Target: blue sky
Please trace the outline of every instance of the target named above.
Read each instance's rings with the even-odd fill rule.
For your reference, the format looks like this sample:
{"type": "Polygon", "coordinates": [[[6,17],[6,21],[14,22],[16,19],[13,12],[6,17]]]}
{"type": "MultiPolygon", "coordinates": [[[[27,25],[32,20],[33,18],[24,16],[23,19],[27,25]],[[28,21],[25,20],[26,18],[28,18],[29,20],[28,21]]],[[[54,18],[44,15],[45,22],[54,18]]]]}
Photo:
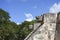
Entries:
{"type": "MultiPolygon", "coordinates": [[[[58,3],[60,6],[60,0],[0,0],[0,8],[1,8],[6,11],[9,12],[9,13],[11,17],[11,21],[13,21],[17,23],[20,23],[24,21],[25,20],[31,20],[35,18],[35,16],[38,16],[44,13],[46,13],[50,11],[50,8],[52,11],[54,4],[57,8],[58,3]],[[28,15],[28,16],[27,17],[27,15],[28,15]]],[[[55,9],[55,8],[54,7],[54,9],[55,9]]]]}

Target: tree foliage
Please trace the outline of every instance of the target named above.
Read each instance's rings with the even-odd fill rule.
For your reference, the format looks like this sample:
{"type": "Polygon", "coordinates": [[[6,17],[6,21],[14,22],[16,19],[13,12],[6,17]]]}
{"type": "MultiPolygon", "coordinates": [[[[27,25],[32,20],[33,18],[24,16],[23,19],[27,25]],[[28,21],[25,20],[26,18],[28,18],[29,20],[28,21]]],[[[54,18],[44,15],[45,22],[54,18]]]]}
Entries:
{"type": "Polygon", "coordinates": [[[9,20],[10,18],[9,13],[1,9],[0,10],[0,40],[24,40],[24,38],[33,30],[29,29],[29,25],[35,23],[36,21],[35,20],[30,22],[25,21],[23,22],[21,23],[23,24],[17,25],[16,23],[9,20]]]}

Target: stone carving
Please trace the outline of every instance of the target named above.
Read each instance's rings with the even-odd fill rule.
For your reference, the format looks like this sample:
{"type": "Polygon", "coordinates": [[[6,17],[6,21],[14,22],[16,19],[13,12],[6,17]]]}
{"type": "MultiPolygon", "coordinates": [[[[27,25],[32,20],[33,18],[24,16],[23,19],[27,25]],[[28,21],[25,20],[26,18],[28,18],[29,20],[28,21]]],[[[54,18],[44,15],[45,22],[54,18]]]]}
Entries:
{"type": "Polygon", "coordinates": [[[41,16],[37,16],[36,18],[38,22],[40,22],[40,25],[38,25],[38,23],[33,25],[35,25],[34,27],[36,28],[30,33],[30,35],[27,36],[24,40],[60,40],[60,13],[57,14],[54,14],[54,13],[48,13],[48,14],[45,14],[41,16]],[[41,24],[43,22],[43,24],[41,24]],[[37,27],[36,25],[38,25],[37,27]],[[40,21],[41,21],[41,22],[40,21]]]}
{"type": "Polygon", "coordinates": [[[43,20],[43,16],[36,16],[36,20],[39,22],[42,22],[43,20]]]}

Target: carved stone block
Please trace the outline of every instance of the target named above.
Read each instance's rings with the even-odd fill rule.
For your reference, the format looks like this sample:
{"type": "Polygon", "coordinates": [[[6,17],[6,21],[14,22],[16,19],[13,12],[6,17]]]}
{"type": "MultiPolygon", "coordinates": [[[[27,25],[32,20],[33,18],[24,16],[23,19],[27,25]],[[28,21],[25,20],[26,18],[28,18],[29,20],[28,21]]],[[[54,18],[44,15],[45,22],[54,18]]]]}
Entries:
{"type": "Polygon", "coordinates": [[[36,20],[39,22],[42,22],[43,21],[43,17],[41,16],[36,16],[36,20]]]}

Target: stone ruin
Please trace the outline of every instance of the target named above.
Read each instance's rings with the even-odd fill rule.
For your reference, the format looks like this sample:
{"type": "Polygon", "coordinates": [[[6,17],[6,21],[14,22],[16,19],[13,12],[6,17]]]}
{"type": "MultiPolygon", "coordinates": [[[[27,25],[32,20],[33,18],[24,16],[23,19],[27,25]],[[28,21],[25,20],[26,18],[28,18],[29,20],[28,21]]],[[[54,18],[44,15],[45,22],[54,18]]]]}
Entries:
{"type": "Polygon", "coordinates": [[[37,23],[35,23],[33,27],[32,26],[33,30],[24,40],[60,40],[60,12],[56,14],[54,13],[50,13],[44,14],[40,16],[38,16],[36,17],[37,23]]]}

